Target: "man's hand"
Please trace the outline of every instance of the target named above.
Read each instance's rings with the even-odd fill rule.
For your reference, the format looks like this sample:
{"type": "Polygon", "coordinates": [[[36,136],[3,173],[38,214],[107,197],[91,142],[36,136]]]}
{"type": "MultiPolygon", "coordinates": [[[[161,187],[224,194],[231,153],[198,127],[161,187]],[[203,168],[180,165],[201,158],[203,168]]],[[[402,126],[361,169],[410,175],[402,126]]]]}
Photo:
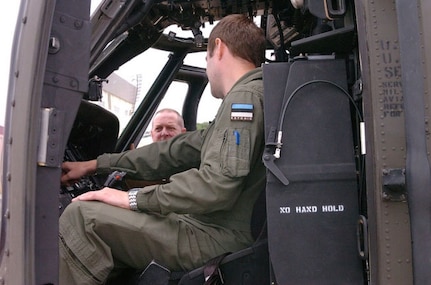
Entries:
{"type": "Polygon", "coordinates": [[[96,171],[97,165],[97,161],[95,160],[89,160],[91,161],[69,162],[64,162],[62,165],[62,170],[61,183],[64,185],[69,185],[79,180],[83,176],[92,174],[96,171]]]}
{"type": "Polygon", "coordinates": [[[128,193],[124,191],[119,190],[107,187],[103,188],[103,189],[95,191],[90,191],[82,194],[73,199],[72,198],[72,202],[77,201],[99,201],[121,208],[130,209],[129,202],[128,193]]]}

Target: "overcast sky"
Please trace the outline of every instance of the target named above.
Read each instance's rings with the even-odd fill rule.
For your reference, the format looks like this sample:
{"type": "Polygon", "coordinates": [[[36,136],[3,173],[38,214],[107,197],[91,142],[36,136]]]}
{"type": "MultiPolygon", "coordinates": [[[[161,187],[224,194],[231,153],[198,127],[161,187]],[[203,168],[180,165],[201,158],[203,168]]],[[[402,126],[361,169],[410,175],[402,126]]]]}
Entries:
{"type": "Polygon", "coordinates": [[[5,11],[0,18],[0,28],[1,26],[3,31],[2,36],[2,44],[0,44],[0,108],[0,125],[4,125],[5,112],[9,75],[10,59],[11,49],[18,10],[20,1],[15,0],[13,1],[2,1],[2,9],[5,11]]]}

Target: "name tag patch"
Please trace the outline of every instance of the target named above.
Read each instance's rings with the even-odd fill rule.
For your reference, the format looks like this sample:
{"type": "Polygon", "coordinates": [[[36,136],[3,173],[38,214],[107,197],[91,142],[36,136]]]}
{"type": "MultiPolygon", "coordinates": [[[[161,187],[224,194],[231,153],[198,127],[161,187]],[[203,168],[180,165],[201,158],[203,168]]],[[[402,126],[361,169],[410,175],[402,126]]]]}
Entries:
{"type": "Polygon", "coordinates": [[[252,121],[253,119],[254,108],[253,104],[237,103],[233,103],[231,106],[231,120],[234,121],[252,121]]]}

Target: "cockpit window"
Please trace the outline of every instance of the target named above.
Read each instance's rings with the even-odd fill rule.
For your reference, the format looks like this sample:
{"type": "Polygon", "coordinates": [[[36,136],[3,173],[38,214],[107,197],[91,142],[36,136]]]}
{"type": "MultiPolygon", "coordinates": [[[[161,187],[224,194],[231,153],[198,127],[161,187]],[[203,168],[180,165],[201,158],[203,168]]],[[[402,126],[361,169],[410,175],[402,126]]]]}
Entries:
{"type": "Polygon", "coordinates": [[[146,95],[149,89],[167,61],[169,56],[168,52],[150,48],[150,49],[129,61],[123,65],[115,72],[105,79],[102,86],[102,96],[101,101],[97,101],[96,103],[115,114],[118,118],[120,123],[120,134],[127,124],[137,108],[146,95]]]}
{"type": "MultiPolygon", "coordinates": [[[[122,66],[115,72],[109,76],[103,84],[101,101],[96,101],[95,103],[110,111],[119,118],[120,125],[119,136],[129,122],[138,107],[147,94],[150,88],[166,63],[169,57],[169,52],[159,50],[150,48],[149,50],[134,58],[122,66]]],[[[188,89],[188,84],[180,81],[173,81],[159,105],[157,109],[166,108],[171,108],[176,110],[181,113],[188,89]]],[[[212,120],[221,101],[212,97],[210,93],[210,88],[207,86],[203,94],[198,108],[197,119],[197,123],[204,123],[212,120]]],[[[187,55],[183,64],[191,66],[205,68],[206,64],[205,59],[205,52],[200,52],[187,55]]],[[[150,125],[144,133],[143,140],[144,144],[150,142],[147,138],[151,127],[150,125]]]]}

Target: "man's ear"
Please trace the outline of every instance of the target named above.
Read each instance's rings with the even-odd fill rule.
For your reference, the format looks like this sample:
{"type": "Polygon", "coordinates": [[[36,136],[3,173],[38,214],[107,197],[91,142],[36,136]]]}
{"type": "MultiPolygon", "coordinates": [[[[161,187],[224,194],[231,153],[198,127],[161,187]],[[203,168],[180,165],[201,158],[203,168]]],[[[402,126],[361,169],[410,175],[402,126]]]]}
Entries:
{"type": "Polygon", "coordinates": [[[219,38],[216,38],[215,41],[215,46],[214,53],[217,57],[217,59],[221,59],[223,56],[225,52],[226,46],[223,41],[219,38]]]}

